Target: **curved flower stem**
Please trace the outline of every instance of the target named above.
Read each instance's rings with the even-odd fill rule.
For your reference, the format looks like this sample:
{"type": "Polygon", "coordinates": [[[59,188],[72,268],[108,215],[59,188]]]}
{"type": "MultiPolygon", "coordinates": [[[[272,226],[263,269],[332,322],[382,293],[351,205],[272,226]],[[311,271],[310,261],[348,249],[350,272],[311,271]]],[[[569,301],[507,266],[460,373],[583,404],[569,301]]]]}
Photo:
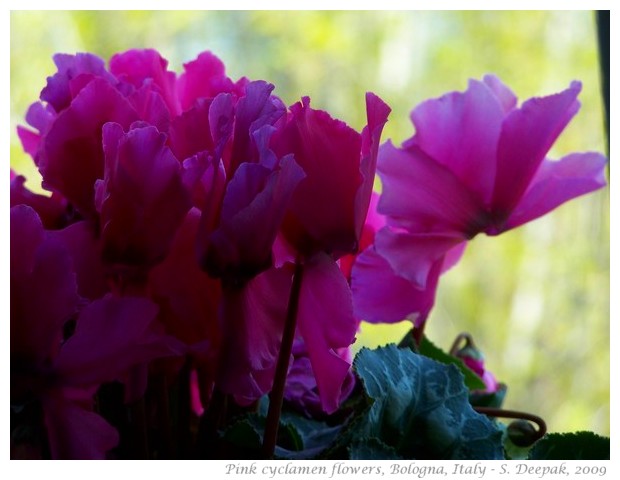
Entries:
{"type": "Polygon", "coordinates": [[[529,421],[536,424],[538,427],[534,436],[530,439],[532,444],[544,436],[548,430],[545,422],[542,418],[532,414],[524,412],[510,410],[506,410],[490,407],[483,407],[479,406],[477,407],[473,407],[476,412],[489,416],[494,417],[509,418],[529,421]]]}
{"type": "Polygon", "coordinates": [[[460,346],[463,340],[466,342],[464,346],[469,346],[473,348],[476,348],[473,338],[468,332],[463,332],[458,335],[455,339],[448,353],[452,356],[456,356],[457,352],[462,348],[460,346]]]}
{"type": "Polygon", "coordinates": [[[283,335],[272,389],[269,395],[269,406],[262,446],[264,456],[268,459],[272,458],[275,450],[285,386],[291,352],[295,335],[297,319],[297,315],[303,272],[303,265],[299,258],[295,265],[295,269],[287,310],[283,335]]]}

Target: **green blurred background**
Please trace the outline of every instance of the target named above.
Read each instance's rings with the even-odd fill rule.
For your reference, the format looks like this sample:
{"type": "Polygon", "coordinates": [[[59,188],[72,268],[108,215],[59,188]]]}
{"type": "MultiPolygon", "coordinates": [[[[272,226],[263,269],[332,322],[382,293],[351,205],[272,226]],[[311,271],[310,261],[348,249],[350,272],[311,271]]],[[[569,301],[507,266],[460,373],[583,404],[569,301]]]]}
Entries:
{"type": "MultiPolygon", "coordinates": [[[[40,181],[30,159],[23,153],[14,132],[29,104],[37,98],[47,76],[55,71],[51,58],[55,52],[91,51],[108,60],[113,53],[131,48],[152,47],[158,49],[176,71],[203,50],[210,49],[225,62],[229,76],[268,80],[276,85],[276,92],[288,105],[309,94],[314,107],[324,109],[358,129],[365,125],[364,93],[370,89],[384,99],[393,110],[383,138],[399,143],[413,134],[408,112],[420,101],[453,90],[465,90],[468,78],[480,78],[486,73],[495,73],[522,98],[558,92],[575,79],[583,81],[582,109],[551,152],[554,159],[573,151],[605,150],[594,15],[590,12],[509,11],[423,12],[125,11],[11,12],[11,166],[28,177],[30,187],[36,189],[40,181]]],[[[496,238],[478,237],[471,243],[461,263],[442,278],[435,307],[426,332],[437,345],[447,349],[460,331],[470,331],[485,354],[488,367],[509,387],[505,407],[533,412],[545,418],[551,431],[591,430],[609,436],[609,292],[609,193],[607,189],[567,204],[545,218],[496,238]]],[[[355,347],[374,346],[400,339],[411,324],[404,322],[398,325],[364,327],[355,347]]]]}

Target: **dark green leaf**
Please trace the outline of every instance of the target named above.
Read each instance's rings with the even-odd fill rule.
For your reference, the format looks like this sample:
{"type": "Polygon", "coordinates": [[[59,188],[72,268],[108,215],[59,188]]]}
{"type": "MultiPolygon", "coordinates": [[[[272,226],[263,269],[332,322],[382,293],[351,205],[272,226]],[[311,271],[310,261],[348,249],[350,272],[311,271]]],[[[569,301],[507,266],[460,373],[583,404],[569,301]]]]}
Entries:
{"type": "Polygon", "coordinates": [[[357,438],[375,437],[395,449],[403,458],[434,459],[503,459],[502,433],[490,420],[474,411],[468,401],[468,391],[463,382],[463,376],[456,366],[442,364],[407,349],[398,349],[394,344],[377,350],[361,349],[354,362],[355,371],[362,380],[367,394],[374,402],[366,415],[365,422],[359,422],[357,438]]]}
{"type": "Polygon", "coordinates": [[[394,448],[387,445],[377,438],[365,438],[354,442],[348,448],[350,460],[402,460],[394,448]]]}
{"type": "Polygon", "coordinates": [[[544,437],[530,450],[529,459],[532,460],[610,460],[610,438],[600,436],[592,432],[582,431],[582,432],[558,434],[560,433],[549,434],[544,437]]]}
{"type": "MultiPolygon", "coordinates": [[[[418,353],[444,364],[454,364],[463,374],[465,378],[464,382],[469,390],[484,390],[486,386],[480,377],[474,373],[471,369],[466,366],[462,360],[446,353],[434,344],[424,335],[418,348],[411,348],[418,353]]],[[[399,348],[412,347],[412,331],[410,331],[399,344],[399,348]]]]}
{"type": "MultiPolygon", "coordinates": [[[[283,412],[278,433],[278,441],[275,451],[276,458],[297,459],[308,459],[316,457],[332,443],[338,435],[341,426],[330,427],[325,423],[303,417],[290,412],[283,412]]],[[[259,414],[248,414],[229,427],[224,433],[224,439],[240,449],[240,451],[252,458],[259,456],[265,427],[265,417],[259,414]]]]}
{"type": "Polygon", "coordinates": [[[290,459],[301,459],[314,458],[331,445],[337,437],[341,429],[340,425],[330,427],[326,423],[314,420],[289,412],[283,412],[281,420],[281,428],[289,430],[290,437],[298,439],[297,449],[287,448],[283,441],[279,441],[275,451],[278,457],[290,459]]]}

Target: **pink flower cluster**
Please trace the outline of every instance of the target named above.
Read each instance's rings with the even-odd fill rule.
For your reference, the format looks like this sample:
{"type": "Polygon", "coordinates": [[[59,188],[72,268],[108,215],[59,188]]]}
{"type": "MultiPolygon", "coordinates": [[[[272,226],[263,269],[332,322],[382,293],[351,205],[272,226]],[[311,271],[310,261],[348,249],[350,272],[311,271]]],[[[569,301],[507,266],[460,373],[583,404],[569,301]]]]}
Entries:
{"type": "Polygon", "coordinates": [[[96,412],[95,401],[99,386],[114,381],[123,382],[126,402],[140,400],[153,377],[173,383],[180,372],[190,372],[203,407],[208,408],[214,390],[246,406],[271,391],[297,265],[304,265],[296,313],[296,340],[285,398],[309,414],[336,411],[353,387],[350,350],[361,320],[390,323],[410,316],[421,327],[431,310],[439,275],[458,260],[466,241],[481,231],[493,236],[542,215],[567,200],[603,186],[604,157],[596,153],[574,154],[554,163],[544,155],[578,108],[579,83],[554,96],[530,100],[518,108],[515,97],[495,76],[471,82],[468,90],[423,103],[411,114],[417,133],[400,148],[379,142],[390,108],[373,93],[366,94],[367,125],[360,133],[311,105],[307,97],[287,108],[267,82],[227,78],[223,63],[208,51],[201,54],[178,75],[167,69],[167,62],[155,50],[133,50],[113,56],[108,65],[92,54],[55,55],[57,70],[25,116],[30,127],[17,129],[25,150],[33,157],[50,197],[26,190],[23,176],[11,175],[11,403],[34,397],[41,404],[52,458],[102,458],[119,442],[117,431],[96,412]],[[380,198],[372,193],[376,165],[384,187],[380,198]]]}

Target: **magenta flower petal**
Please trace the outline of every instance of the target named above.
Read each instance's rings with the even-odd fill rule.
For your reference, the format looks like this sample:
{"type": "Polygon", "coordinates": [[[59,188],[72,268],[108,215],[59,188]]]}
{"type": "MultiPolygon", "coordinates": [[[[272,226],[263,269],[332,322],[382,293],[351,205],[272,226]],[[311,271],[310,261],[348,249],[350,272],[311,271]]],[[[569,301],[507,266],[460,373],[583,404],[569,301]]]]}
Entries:
{"type": "Polygon", "coordinates": [[[28,124],[38,130],[42,134],[46,134],[57,115],[57,113],[50,104],[45,105],[41,102],[33,102],[28,109],[25,117],[28,124]]]}
{"type": "Polygon", "coordinates": [[[64,398],[61,393],[56,392],[43,397],[43,407],[45,415],[45,423],[49,440],[52,459],[78,460],[104,460],[108,451],[117,446],[119,439],[118,432],[99,415],[75,402],[64,398]]]}
{"type": "Polygon", "coordinates": [[[58,195],[47,196],[33,193],[25,187],[26,178],[20,175],[18,175],[11,179],[10,192],[10,201],[11,207],[22,204],[32,207],[38,214],[42,222],[44,227],[48,229],[61,228],[64,224],[66,220],[66,214],[67,202],[58,195]]]}
{"type": "Polygon", "coordinates": [[[11,207],[10,214],[10,258],[11,276],[16,275],[19,277],[31,275],[36,259],[36,254],[37,250],[44,240],[45,234],[41,220],[35,210],[29,206],[21,205],[11,207]]]}
{"type": "Polygon", "coordinates": [[[235,120],[233,95],[223,93],[218,95],[214,98],[209,111],[209,126],[214,149],[214,157],[218,160],[222,158],[226,146],[233,132],[235,120]]]}
{"type": "MultiPolygon", "coordinates": [[[[170,147],[176,158],[182,161],[192,156],[204,151],[213,151],[214,145],[210,132],[210,109],[212,104],[212,100],[201,99],[195,103],[192,107],[173,119],[170,128],[170,147]]],[[[229,117],[232,118],[232,111],[229,117]]]]}
{"type": "MultiPolygon", "coordinates": [[[[220,227],[210,236],[205,259],[203,263],[211,275],[247,279],[270,267],[272,263],[272,246],[296,187],[305,175],[290,155],[281,159],[279,166],[274,171],[261,164],[243,163],[228,184],[221,211],[220,227]]],[[[271,152],[265,149],[260,157],[268,156],[271,152]]],[[[263,130],[269,130],[273,127],[265,126],[263,130]]]]}
{"type": "Polygon", "coordinates": [[[358,322],[353,315],[353,308],[350,290],[346,280],[332,258],[324,253],[317,253],[304,266],[298,310],[298,329],[306,344],[319,392],[323,409],[327,413],[332,413],[338,409],[343,385],[350,369],[350,362],[343,358],[337,353],[339,349],[349,347],[354,341],[358,326],[358,322]]]}
{"type": "Polygon", "coordinates": [[[41,102],[34,102],[28,109],[26,113],[26,120],[28,124],[38,130],[38,133],[32,131],[21,126],[17,126],[17,133],[25,152],[29,154],[38,165],[38,160],[37,155],[39,147],[41,143],[41,136],[47,133],[53,122],[56,117],[56,113],[51,105],[45,105],[41,102]]]}
{"type": "Polygon", "coordinates": [[[117,83],[115,78],[105,68],[105,63],[101,58],[89,53],[79,53],[75,55],[61,54],[54,55],[53,59],[58,69],[57,73],[47,79],[47,85],[42,91],[40,96],[41,100],[48,102],[57,113],[69,107],[73,97],[70,87],[71,80],[83,74],[104,79],[113,85],[117,83]]]}
{"type": "Polygon", "coordinates": [[[340,268],[346,278],[350,280],[352,268],[359,253],[374,243],[376,232],[386,226],[387,218],[377,211],[380,195],[375,192],[371,192],[371,197],[364,226],[360,237],[359,248],[359,252],[342,256],[339,260],[340,268]]]}
{"type": "Polygon", "coordinates": [[[180,106],[176,94],[176,74],[167,70],[167,66],[168,62],[154,49],[150,49],[138,50],[134,49],[125,52],[113,55],[110,60],[110,71],[120,80],[125,81],[133,85],[136,89],[140,89],[147,82],[152,82],[164,100],[172,116],[177,115],[180,111],[180,106]]]}
{"type": "Polygon", "coordinates": [[[41,139],[41,137],[39,134],[32,131],[21,126],[17,126],[17,131],[18,137],[20,141],[25,152],[35,159],[37,154],[41,139]]]}
{"type": "Polygon", "coordinates": [[[168,254],[163,262],[152,268],[149,274],[149,290],[153,298],[160,306],[160,318],[168,332],[188,345],[193,345],[208,339],[213,349],[219,346],[219,328],[217,314],[221,293],[220,282],[211,278],[200,268],[196,258],[195,244],[200,218],[200,210],[193,208],[188,213],[175,235],[168,254]]]}
{"type": "Polygon", "coordinates": [[[238,97],[245,82],[243,78],[239,82],[235,83],[225,75],[225,67],[221,60],[214,55],[210,51],[201,52],[195,60],[184,64],[185,71],[179,78],[177,82],[178,95],[180,100],[182,109],[185,110],[189,109],[198,98],[212,98],[216,96],[220,93],[235,93],[238,97]]]}
{"type": "Polygon", "coordinates": [[[448,232],[457,232],[465,236],[470,232],[476,233],[485,220],[483,206],[459,180],[453,172],[426,155],[415,147],[408,150],[396,149],[389,140],[379,150],[378,171],[383,184],[383,190],[378,207],[379,212],[389,217],[389,223],[408,229],[413,232],[433,231],[448,232]]]}
{"type": "Polygon", "coordinates": [[[275,85],[262,81],[255,81],[247,84],[244,95],[237,103],[235,115],[234,138],[232,149],[230,166],[226,169],[231,176],[243,162],[251,162],[257,158],[252,144],[254,132],[267,125],[272,125],[286,113],[286,107],[278,98],[271,95],[275,85]]]}
{"type": "Polygon", "coordinates": [[[153,127],[134,128],[125,134],[120,124],[108,123],[104,126],[103,138],[106,164],[105,181],[99,186],[102,190],[100,211],[104,259],[108,262],[137,266],[150,266],[162,260],[178,227],[191,206],[190,196],[182,182],[181,165],[166,145],[166,136],[153,127]]]}
{"type": "Polygon", "coordinates": [[[68,252],[60,242],[46,235],[39,217],[33,209],[24,205],[20,205],[11,208],[10,216],[11,254],[10,290],[11,356],[20,361],[24,361],[31,365],[41,366],[44,361],[54,356],[61,337],[63,326],[77,310],[78,300],[76,280],[71,259],[68,252]]]}
{"type": "Polygon", "coordinates": [[[450,249],[446,253],[444,257],[442,268],[442,273],[446,272],[453,267],[459,262],[463,255],[467,246],[468,241],[464,241],[450,249]]]}
{"type": "MultiPolygon", "coordinates": [[[[314,375],[311,362],[303,340],[299,336],[295,341],[293,347],[293,360],[288,373],[284,395],[284,399],[292,406],[306,415],[311,418],[321,417],[324,413],[318,389],[317,381],[314,375]]],[[[355,376],[350,369],[341,388],[341,395],[338,403],[340,404],[346,400],[352,392],[355,386],[355,376]]],[[[344,349],[346,350],[337,352],[345,361],[351,362],[350,349],[344,349]]]]}
{"type": "Polygon", "coordinates": [[[535,219],[545,214],[571,199],[596,190],[606,185],[605,174],[606,158],[598,153],[575,153],[567,156],[558,161],[544,160],[529,187],[506,222],[505,229],[511,229],[535,219]]]}
{"type": "Polygon", "coordinates": [[[502,106],[492,91],[482,82],[471,80],[466,93],[456,92],[445,95],[440,98],[426,101],[414,109],[411,115],[412,120],[416,127],[415,143],[428,155],[451,171],[465,187],[475,194],[481,204],[488,205],[491,199],[495,174],[495,155],[504,113],[502,106]]]}
{"type": "Polygon", "coordinates": [[[502,222],[506,220],[521,198],[552,145],[578,110],[580,105],[576,98],[582,88],[580,82],[573,82],[569,88],[558,94],[528,100],[518,109],[511,111],[504,120],[497,150],[497,170],[492,203],[492,208],[498,229],[502,229],[502,222]]]}
{"type": "Polygon", "coordinates": [[[152,84],[147,84],[130,94],[127,98],[139,116],[141,120],[148,124],[156,127],[159,131],[168,132],[171,120],[171,115],[168,108],[160,94],[152,88],[152,84]]]}
{"type": "Polygon", "coordinates": [[[389,228],[385,228],[377,233],[375,240],[375,247],[378,253],[388,261],[395,273],[412,283],[418,288],[425,289],[430,272],[435,263],[442,260],[446,252],[461,243],[466,238],[450,233],[418,233],[412,234],[404,232],[397,232],[389,228]]]}
{"type": "Polygon", "coordinates": [[[292,214],[287,218],[284,232],[288,240],[301,252],[311,254],[319,250],[327,250],[333,252],[338,256],[356,250],[358,241],[356,229],[355,208],[355,198],[363,179],[360,170],[361,135],[342,122],[331,118],[325,111],[311,109],[309,97],[304,97],[302,101],[292,106],[286,124],[277,137],[274,150],[279,154],[293,153],[295,160],[302,168],[306,174],[306,178],[301,182],[294,195],[291,210],[292,214]]]}
{"type": "Polygon", "coordinates": [[[109,291],[107,276],[107,270],[102,260],[102,245],[98,238],[92,223],[87,221],[79,221],[61,230],[50,232],[49,235],[56,238],[64,244],[71,256],[74,268],[77,276],[78,292],[80,296],[92,300],[99,298],[109,291]]]}
{"type": "Polygon", "coordinates": [[[290,268],[272,268],[251,279],[243,288],[225,290],[222,309],[223,350],[220,357],[216,384],[225,393],[231,394],[246,401],[256,400],[269,391],[272,385],[276,362],[278,357],[292,279],[292,274],[290,268]]]}
{"type": "Polygon", "coordinates": [[[499,101],[505,113],[506,114],[515,108],[518,100],[515,94],[496,76],[491,74],[488,74],[483,77],[483,81],[486,86],[491,89],[493,93],[499,101]]]}
{"type": "Polygon", "coordinates": [[[43,141],[38,164],[43,178],[44,188],[62,193],[84,216],[91,216],[95,214],[93,193],[95,181],[104,177],[104,156],[102,146],[102,126],[105,122],[112,121],[116,122],[126,129],[138,119],[138,115],[128,102],[106,80],[96,79],[87,85],[73,101],[69,107],[59,115],[43,141]]]}
{"type": "Polygon", "coordinates": [[[63,345],[55,363],[55,369],[65,385],[80,386],[90,386],[117,379],[127,373],[128,369],[156,358],[177,355],[183,351],[182,346],[171,338],[164,335],[155,320],[158,312],[157,306],[147,298],[129,297],[116,298],[109,295],[101,299],[94,301],[82,310],[77,322],[75,332],[63,345]]]}
{"type": "Polygon", "coordinates": [[[418,328],[424,323],[434,304],[435,294],[441,261],[432,266],[425,289],[419,289],[415,284],[396,274],[388,262],[371,247],[360,254],[352,270],[351,286],[354,310],[356,317],[372,323],[395,323],[413,317],[418,328]]]}
{"type": "Polygon", "coordinates": [[[362,185],[357,193],[355,203],[356,229],[358,233],[358,238],[361,238],[371,198],[374,181],[377,162],[380,140],[384,125],[387,121],[391,108],[376,95],[369,92],[366,96],[367,125],[362,132],[362,159],[360,165],[360,170],[363,178],[362,185]]]}

